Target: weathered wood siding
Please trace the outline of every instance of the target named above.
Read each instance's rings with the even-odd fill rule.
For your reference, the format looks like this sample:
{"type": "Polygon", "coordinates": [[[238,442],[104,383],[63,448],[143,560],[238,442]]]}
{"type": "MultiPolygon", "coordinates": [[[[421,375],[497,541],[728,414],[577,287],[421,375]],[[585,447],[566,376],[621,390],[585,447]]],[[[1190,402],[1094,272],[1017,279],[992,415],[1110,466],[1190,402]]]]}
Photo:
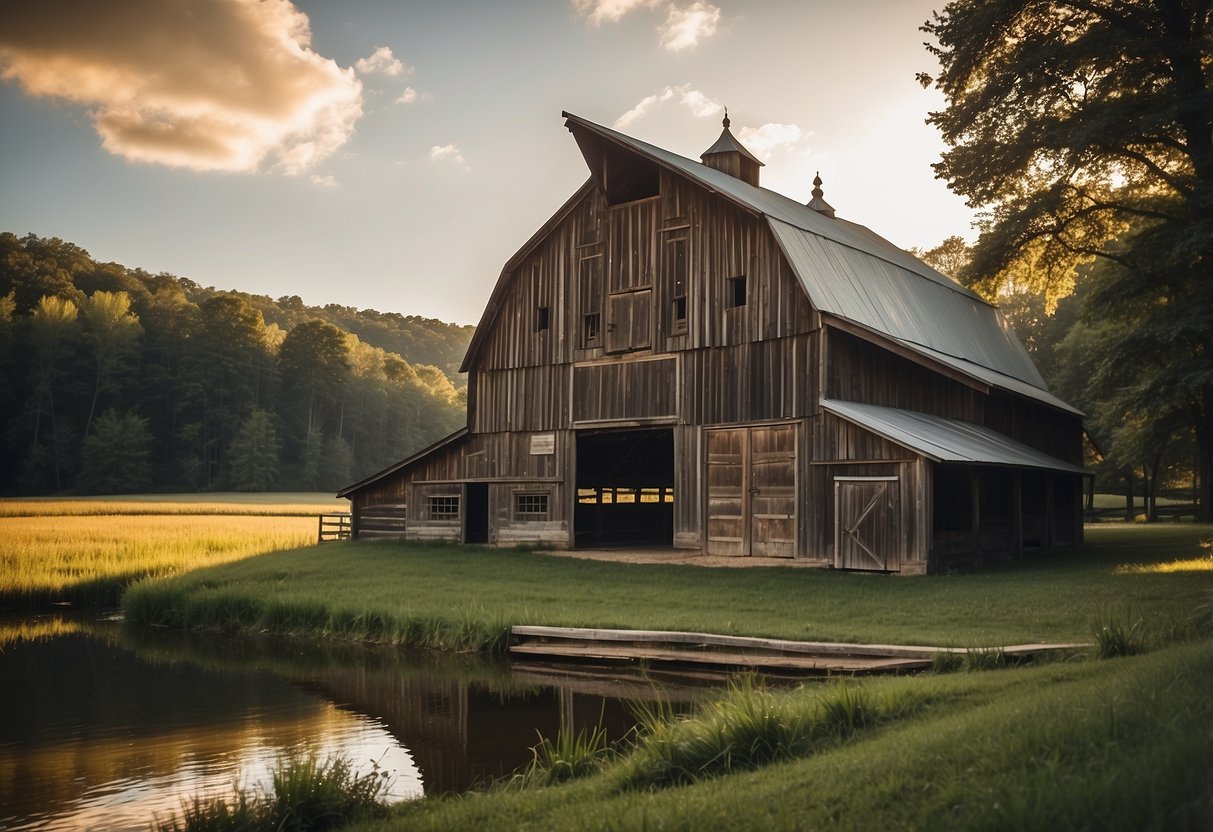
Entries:
{"type": "Polygon", "coordinates": [[[812,337],[807,334],[722,348],[687,351],[683,358],[682,411],[687,422],[700,424],[727,424],[803,417],[810,411],[814,401],[814,367],[811,347],[812,337]]]}
{"type": "Polygon", "coordinates": [[[983,394],[972,387],[948,378],[850,334],[827,327],[827,365],[825,382],[826,398],[859,402],[923,412],[943,417],[980,423],[983,415],[983,394]]]}
{"type": "Polygon", "coordinates": [[[804,499],[809,507],[807,522],[803,524],[804,556],[848,567],[856,566],[839,563],[837,545],[837,478],[895,477],[894,492],[886,500],[897,508],[885,516],[890,525],[877,534],[880,544],[888,546],[889,570],[912,574],[925,571],[931,543],[930,467],[927,461],[891,442],[828,413],[810,419],[810,458],[805,474],[804,499]]]}
{"type": "Polygon", "coordinates": [[[475,409],[469,409],[469,425],[474,435],[508,431],[549,431],[567,428],[570,420],[569,407],[569,386],[570,366],[566,364],[549,365],[477,372],[475,376],[475,409]]]}
{"type": "Polygon", "coordinates": [[[672,419],[678,415],[679,374],[677,356],[669,356],[651,360],[611,361],[576,365],[573,372],[572,420],[576,423],[631,420],[672,419]]]}

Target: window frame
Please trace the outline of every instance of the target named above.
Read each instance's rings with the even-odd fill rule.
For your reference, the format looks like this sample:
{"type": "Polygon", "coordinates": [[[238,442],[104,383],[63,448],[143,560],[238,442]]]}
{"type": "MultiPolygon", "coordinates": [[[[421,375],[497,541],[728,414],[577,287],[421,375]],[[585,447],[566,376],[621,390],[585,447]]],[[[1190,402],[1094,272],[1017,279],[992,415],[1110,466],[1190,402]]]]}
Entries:
{"type": "Polygon", "coordinates": [[[427,516],[430,521],[441,522],[459,522],[462,517],[462,500],[460,494],[436,494],[427,496],[427,516]]]}
{"type": "Polygon", "coordinates": [[[521,491],[514,494],[513,518],[517,521],[546,521],[550,519],[551,501],[549,492],[521,491]],[[541,503],[543,507],[541,511],[534,507],[541,503]],[[532,508],[523,508],[529,504],[532,508]]]}

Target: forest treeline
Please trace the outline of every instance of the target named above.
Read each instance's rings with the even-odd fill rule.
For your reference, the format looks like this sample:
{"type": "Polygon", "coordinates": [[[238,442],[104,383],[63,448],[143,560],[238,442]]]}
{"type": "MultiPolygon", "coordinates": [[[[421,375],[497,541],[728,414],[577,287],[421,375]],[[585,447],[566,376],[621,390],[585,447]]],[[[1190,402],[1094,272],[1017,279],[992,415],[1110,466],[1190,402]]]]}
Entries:
{"type": "Polygon", "coordinates": [[[333,305],[311,308],[295,295],[276,299],[200,286],[187,278],[95,261],[84,249],[63,240],[2,232],[0,246],[0,492],[25,494],[237,490],[334,490],[386,466],[450,433],[465,422],[466,392],[456,371],[474,329],[429,319],[333,305]]]}

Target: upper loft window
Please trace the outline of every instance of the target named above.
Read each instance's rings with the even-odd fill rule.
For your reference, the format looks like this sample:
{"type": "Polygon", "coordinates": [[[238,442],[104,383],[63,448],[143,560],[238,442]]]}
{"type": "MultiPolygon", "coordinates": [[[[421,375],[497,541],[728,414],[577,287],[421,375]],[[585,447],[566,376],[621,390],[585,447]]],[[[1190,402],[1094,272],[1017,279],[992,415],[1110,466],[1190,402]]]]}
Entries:
{"type": "Polygon", "coordinates": [[[550,329],[550,307],[545,306],[541,306],[536,308],[535,329],[536,332],[544,331],[550,329]]]}
{"type": "Polygon", "coordinates": [[[671,331],[675,333],[685,332],[687,327],[687,293],[688,273],[687,240],[684,236],[668,240],[665,249],[667,277],[671,301],[671,331]]]}
{"type": "Polygon", "coordinates": [[[726,292],[726,303],[729,308],[735,308],[745,306],[747,302],[747,279],[745,275],[728,278],[726,292]]]}
{"type": "Polygon", "coordinates": [[[583,315],[582,326],[582,345],[587,348],[600,346],[600,338],[601,324],[600,313],[595,312],[583,315]]]}
{"type": "Polygon", "coordinates": [[[660,170],[654,163],[619,153],[608,153],[605,160],[604,188],[609,205],[616,205],[659,196],[660,192],[660,170]]]}

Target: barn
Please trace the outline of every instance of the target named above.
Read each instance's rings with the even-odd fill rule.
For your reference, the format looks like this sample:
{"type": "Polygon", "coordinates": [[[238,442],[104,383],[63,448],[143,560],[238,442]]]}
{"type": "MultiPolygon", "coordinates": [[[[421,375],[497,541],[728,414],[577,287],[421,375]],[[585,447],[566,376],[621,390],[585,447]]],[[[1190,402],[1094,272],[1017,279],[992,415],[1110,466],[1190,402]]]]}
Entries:
{"type": "Polygon", "coordinates": [[[468,375],[468,426],[430,447],[339,492],[351,500],[354,534],[365,538],[394,525],[384,519],[403,513],[405,538],[499,545],[539,543],[561,548],[668,547],[740,558],[786,558],[849,569],[918,574],[999,560],[1082,540],[1082,415],[1051,393],[997,308],[862,226],[836,216],[817,181],[807,206],[759,186],[761,163],[734,138],[726,115],[721,134],[697,162],[565,112],[564,119],[589,168],[589,178],[504,266],[461,367],[468,375]]]}

